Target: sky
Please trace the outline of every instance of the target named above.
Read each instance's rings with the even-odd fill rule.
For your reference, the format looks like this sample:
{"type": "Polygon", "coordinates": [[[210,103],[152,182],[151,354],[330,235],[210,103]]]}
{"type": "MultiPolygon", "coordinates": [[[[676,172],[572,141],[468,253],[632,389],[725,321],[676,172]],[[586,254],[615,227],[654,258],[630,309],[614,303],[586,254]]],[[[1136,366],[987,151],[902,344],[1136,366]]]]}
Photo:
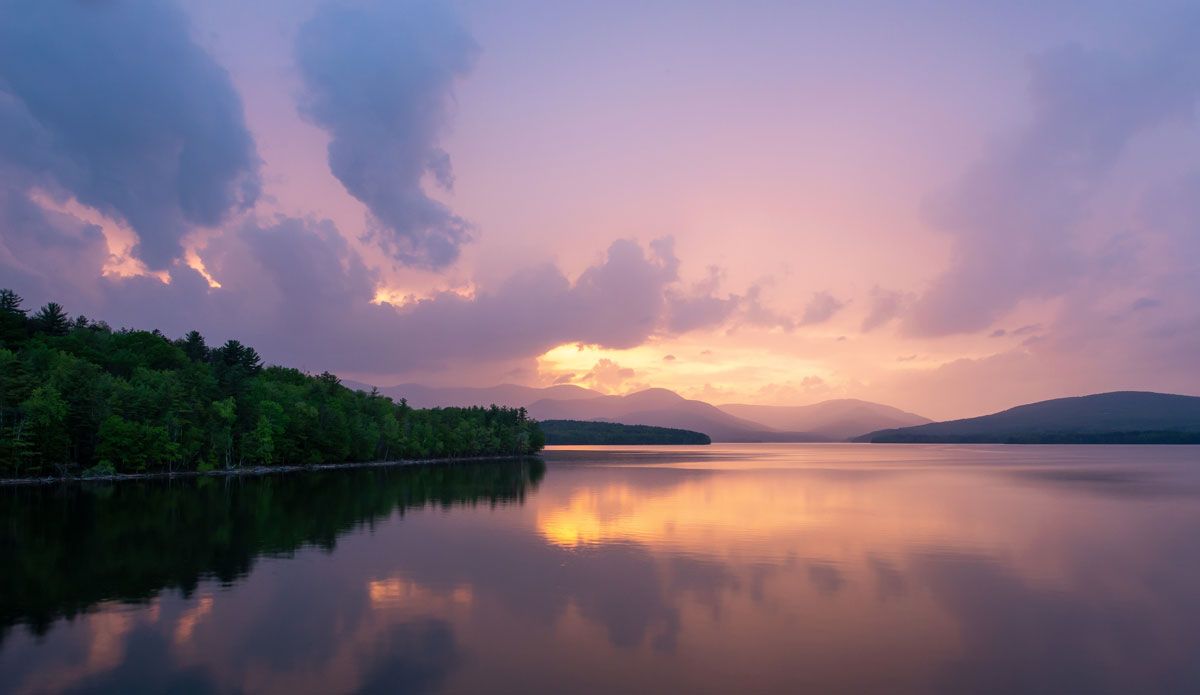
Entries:
{"type": "Polygon", "coordinates": [[[1200,123],[1200,12],[1192,2],[527,2],[364,0],[0,0],[0,281],[35,307],[49,300],[117,327],[202,332],[213,345],[234,337],[257,348],[267,361],[381,385],[577,384],[615,395],[653,386],[717,403],[800,405],[843,396],[878,401],[939,419],[983,414],[1035,400],[1123,389],[1200,394],[1200,123]]]}

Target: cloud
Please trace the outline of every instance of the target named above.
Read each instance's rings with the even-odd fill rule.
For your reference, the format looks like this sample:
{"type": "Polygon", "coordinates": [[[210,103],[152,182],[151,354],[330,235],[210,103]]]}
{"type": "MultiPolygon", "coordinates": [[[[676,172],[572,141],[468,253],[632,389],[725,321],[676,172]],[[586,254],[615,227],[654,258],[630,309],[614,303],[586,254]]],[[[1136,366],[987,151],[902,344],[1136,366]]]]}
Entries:
{"type": "MultiPolygon", "coordinates": [[[[400,307],[373,303],[378,277],[329,221],[282,217],[268,222],[249,222],[216,237],[198,253],[207,270],[222,285],[215,289],[196,271],[179,262],[170,268],[170,285],[152,277],[102,277],[102,239],[94,227],[61,225],[65,230],[54,239],[34,235],[45,215],[22,227],[30,233],[6,234],[0,255],[6,282],[33,302],[60,300],[71,312],[104,318],[115,326],[156,327],[173,336],[197,328],[215,343],[233,337],[255,346],[269,361],[310,369],[383,374],[460,368],[464,365],[497,364],[531,358],[561,344],[577,343],[611,349],[634,348],[665,329],[668,295],[678,263],[666,244],[652,244],[649,252],[631,239],[612,242],[604,259],[586,269],[573,281],[551,264],[520,269],[495,287],[480,287],[471,298],[447,291],[400,307]],[[27,266],[36,269],[44,255],[74,260],[69,272],[81,282],[73,287],[57,281],[58,272],[12,271],[27,266]]],[[[4,206],[5,215],[16,215],[18,207],[4,206]]]]}
{"type": "Polygon", "coordinates": [[[844,303],[834,297],[828,291],[816,292],[807,305],[800,320],[800,325],[814,325],[823,323],[831,319],[840,309],[844,307],[844,303]]]}
{"type": "Polygon", "coordinates": [[[468,224],[426,194],[421,181],[428,175],[447,190],[454,184],[449,157],[437,144],[449,121],[454,82],[469,73],[479,49],[451,11],[437,2],[375,2],[360,6],[325,5],[300,28],[294,47],[304,86],[300,109],[303,116],[329,133],[328,158],[331,171],[352,195],[369,207],[373,219],[369,236],[394,258],[402,263],[442,267],[457,259],[460,246],[470,239],[468,224]]]}
{"type": "Polygon", "coordinates": [[[869,332],[887,323],[899,315],[903,305],[903,296],[900,292],[887,290],[875,285],[870,292],[870,309],[860,328],[864,333],[869,332]]]}
{"type": "Polygon", "coordinates": [[[5,2],[0,5],[0,185],[21,193],[37,186],[57,198],[71,197],[112,217],[124,219],[140,236],[134,254],[152,268],[163,269],[181,254],[180,239],[194,226],[216,226],[232,211],[253,204],[259,192],[258,161],[254,142],[244,123],[241,101],[224,69],[193,41],[186,17],[172,3],[161,0],[123,0],[119,2],[5,2]]]}
{"type": "Polygon", "coordinates": [[[726,322],[738,308],[739,299],[733,296],[722,298],[710,295],[695,297],[675,297],[671,299],[668,327],[671,333],[680,334],[694,330],[716,326],[726,322]]]}
{"type": "Polygon", "coordinates": [[[72,293],[87,292],[109,256],[106,240],[100,229],[68,215],[44,210],[21,193],[0,187],[0,257],[4,285],[19,285],[32,288],[59,288],[72,293]]]}
{"type": "Polygon", "coordinates": [[[589,373],[584,376],[582,380],[588,382],[595,388],[610,392],[618,391],[622,383],[635,377],[635,371],[631,368],[623,368],[616,362],[606,358],[602,358],[594,365],[589,373]]]}
{"type": "MultiPolygon", "coordinates": [[[[668,299],[668,318],[667,329],[669,333],[678,334],[732,323],[736,326],[743,324],[766,328],[781,328],[790,332],[794,327],[794,322],[788,317],[772,310],[763,303],[761,297],[762,287],[758,284],[751,285],[743,295],[731,293],[724,297],[717,295],[725,271],[717,266],[709,266],[706,277],[694,284],[685,292],[673,290],[668,299]]],[[[669,248],[670,258],[674,258],[672,238],[669,248]]]]}
{"type": "Polygon", "coordinates": [[[745,296],[741,298],[741,314],[742,322],[748,325],[766,328],[779,328],[785,331],[792,331],[796,323],[789,317],[773,310],[764,305],[761,300],[761,285],[755,284],[747,289],[745,296]]]}
{"type": "MultiPolygon", "coordinates": [[[[1032,121],[1013,136],[997,142],[988,154],[928,206],[932,223],[952,236],[954,256],[951,266],[918,301],[906,319],[907,332],[925,337],[984,330],[1023,299],[1044,299],[1064,295],[1092,270],[1096,261],[1075,245],[1079,228],[1090,210],[1089,204],[1132,140],[1138,135],[1171,122],[1189,123],[1200,91],[1200,43],[1194,35],[1158,37],[1151,50],[1135,55],[1067,46],[1041,54],[1031,62],[1030,93],[1033,109],[1032,121]]],[[[1195,26],[1195,17],[1182,17],[1177,27],[1195,26]]]]}

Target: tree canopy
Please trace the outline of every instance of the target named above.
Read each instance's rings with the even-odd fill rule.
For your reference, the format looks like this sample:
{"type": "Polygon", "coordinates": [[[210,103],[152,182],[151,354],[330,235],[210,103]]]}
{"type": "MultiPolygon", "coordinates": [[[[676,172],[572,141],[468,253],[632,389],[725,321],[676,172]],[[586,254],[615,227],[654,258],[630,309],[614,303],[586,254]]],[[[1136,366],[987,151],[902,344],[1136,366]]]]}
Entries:
{"type": "Polygon", "coordinates": [[[216,469],[252,465],[308,464],[531,454],[543,448],[544,434],[523,408],[480,407],[419,410],[377,394],[350,390],[328,371],[316,376],[283,366],[265,366],[256,350],[233,339],[212,349],[196,330],[174,341],[158,331],[114,330],[104,322],[69,316],[63,307],[51,302],[30,315],[17,294],[0,289],[0,476],[47,475],[80,472],[87,474],[216,469]]]}

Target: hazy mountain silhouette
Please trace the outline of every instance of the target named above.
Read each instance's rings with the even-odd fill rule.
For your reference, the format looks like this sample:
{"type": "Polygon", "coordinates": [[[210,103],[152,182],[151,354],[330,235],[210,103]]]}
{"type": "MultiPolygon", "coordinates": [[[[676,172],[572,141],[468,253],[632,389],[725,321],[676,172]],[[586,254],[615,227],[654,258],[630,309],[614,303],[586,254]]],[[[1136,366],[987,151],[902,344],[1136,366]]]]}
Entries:
{"type": "Polygon", "coordinates": [[[1026,443],[1200,443],[1200,397],[1145,392],[1125,391],[1050,400],[1021,406],[986,416],[873,432],[861,437],[857,441],[884,442],[1026,443]]]}
{"type": "Polygon", "coordinates": [[[812,433],[779,431],[760,423],[733,416],[703,401],[689,400],[667,389],[654,388],[626,395],[569,400],[544,399],[528,405],[531,416],[540,420],[585,420],[614,422],[631,425],[647,425],[697,431],[708,435],[714,441],[737,442],[786,441],[824,441],[828,439],[812,433]]]}
{"type": "MultiPolygon", "coordinates": [[[[531,416],[540,420],[580,420],[684,429],[704,433],[716,442],[776,442],[843,441],[874,430],[931,422],[925,418],[884,405],[853,399],[832,400],[805,406],[761,406],[734,404],[718,407],[703,401],[688,399],[668,389],[652,388],[625,395],[607,395],[575,385],[562,385],[540,388],[507,384],[491,387],[435,387],[409,383],[379,388],[381,393],[394,399],[406,398],[411,406],[422,408],[495,404],[528,408],[531,416]]],[[[372,386],[344,380],[347,386],[369,390],[372,386]]]]}
{"type": "Polygon", "coordinates": [[[740,404],[727,404],[718,406],[723,412],[779,430],[811,432],[834,440],[845,440],[882,429],[906,427],[930,423],[930,419],[886,405],[855,399],[836,399],[803,406],[775,406],[740,404]]]}

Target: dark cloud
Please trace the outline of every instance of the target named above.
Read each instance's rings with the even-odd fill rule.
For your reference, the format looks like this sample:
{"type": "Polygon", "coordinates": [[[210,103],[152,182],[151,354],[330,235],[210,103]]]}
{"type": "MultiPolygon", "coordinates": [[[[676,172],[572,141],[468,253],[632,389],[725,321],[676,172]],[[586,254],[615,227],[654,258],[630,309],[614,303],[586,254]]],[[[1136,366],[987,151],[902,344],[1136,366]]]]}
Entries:
{"type": "Polygon", "coordinates": [[[233,337],[255,346],[270,361],[303,368],[388,373],[527,359],[556,346],[574,342],[614,349],[636,347],[666,327],[669,289],[676,280],[677,259],[654,251],[670,252],[670,245],[654,244],[649,252],[632,240],[619,240],[611,244],[603,261],[589,267],[572,282],[556,266],[544,265],[521,269],[494,288],[481,288],[470,298],[448,291],[400,307],[373,303],[377,277],[327,220],[282,218],[271,224],[247,224],[221,235],[198,253],[221,288],[212,287],[197,271],[178,263],[170,269],[170,285],[151,277],[101,277],[100,233],[87,226],[65,233],[51,248],[43,237],[6,235],[2,250],[15,240],[21,244],[14,252],[0,255],[7,282],[33,302],[60,300],[70,311],[106,319],[115,326],[156,327],[173,336],[195,328],[217,342],[233,337]],[[57,281],[57,273],[8,272],[19,264],[34,265],[43,254],[60,259],[76,258],[71,271],[82,283],[74,288],[57,281]]]}
{"type": "Polygon", "coordinates": [[[330,134],[328,157],[331,170],[351,194],[368,206],[373,218],[369,235],[398,261],[437,267],[456,260],[460,245],[469,239],[468,224],[425,193],[421,181],[427,174],[447,189],[454,184],[448,155],[436,144],[449,119],[454,81],[468,73],[479,49],[452,13],[439,3],[406,1],[351,7],[327,4],[300,28],[296,43],[297,60],[305,86],[300,113],[330,134]]]}
{"type": "Polygon", "coordinates": [[[1172,121],[1190,122],[1200,87],[1200,43],[1195,35],[1196,18],[1193,13],[1178,20],[1167,35],[1158,37],[1151,50],[1138,54],[1095,51],[1072,45],[1044,53],[1031,62],[1030,88],[1033,112],[1031,123],[1011,137],[995,143],[988,154],[928,207],[932,222],[952,236],[955,251],[951,266],[918,301],[906,321],[907,331],[919,335],[944,335],[985,329],[1023,299],[1043,299],[1062,295],[1094,269],[1093,260],[1075,245],[1078,227],[1088,214],[1090,201],[1131,141],[1138,135],[1172,121]]]}
{"type": "Polygon", "coordinates": [[[828,291],[814,293],[806,307],[800,321],[800,325],[814,325],[824,323],[833,317],[843,307],[845,303],[833,297],[828,291]]]}
{"type": "Polygon", "coordinates": [[[69,215],[44,210],[30,200],[21,192],[0,188],[0,257],[5,283],[35,289],[61,288],[71,293],[88,292],[109,256],[106,241],[100,229],[69,215]]]}
{"type": "Polygon", "coordinates": [[[173,4],[160,0],[123,0],[119,2],[0,2],[0,185],[21,193],[36,186],[57,197],[72,197],[111,216],[125,220],[140,236],[134,253],[152,268],[164,268],[181,253],[180,238],[194,225],[215,226],[232,210],[253,203],[259,192],[258,159],[252,137],[245,127],[241,101],[225,71],[192,40],[187,19],[173,4]]]}

